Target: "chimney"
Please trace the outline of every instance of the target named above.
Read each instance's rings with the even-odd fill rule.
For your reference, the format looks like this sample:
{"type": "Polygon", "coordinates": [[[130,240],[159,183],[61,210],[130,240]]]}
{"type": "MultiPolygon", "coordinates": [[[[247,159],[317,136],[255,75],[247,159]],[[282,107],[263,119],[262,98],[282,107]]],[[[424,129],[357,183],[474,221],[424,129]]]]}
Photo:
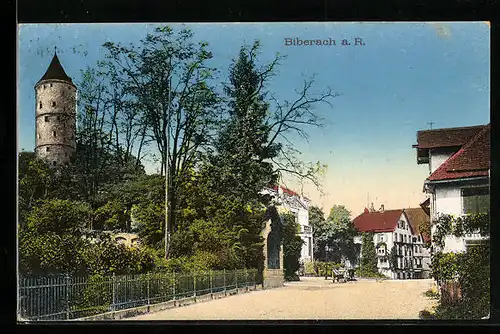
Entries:
{"type": "Polygon", "coordinates": [[[374,206],[372,201],[369,211],[370,209],[370,212],[375,212],[374,206]]]}
{"type": "Polygon", "coordinates": [[[380,212],[384,212],[384,204],[381,204],[380,211],[380,212]]]}

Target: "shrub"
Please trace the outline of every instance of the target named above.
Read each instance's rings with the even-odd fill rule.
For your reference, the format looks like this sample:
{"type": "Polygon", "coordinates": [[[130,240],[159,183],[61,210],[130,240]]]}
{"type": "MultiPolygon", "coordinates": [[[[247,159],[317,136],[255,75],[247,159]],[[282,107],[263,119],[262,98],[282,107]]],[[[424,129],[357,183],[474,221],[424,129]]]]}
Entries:
{"type": "Polygon", "coordinates": [[[315,276],[317,275],[317,271],[315,269],[315,263],[312,261],[306,261],[305,263],[304,261],[304,265],[305,275],[308,276],[315,276]]]}
{"type": "Polygon", "coordinates": [[[439,293],[434,289],[430,289],[424,292],[424,296],[427,297],[437,299],[439,298],[439,293]]]}
{"type": "Polygon", "coordinates": [[[435,315],[430,312],[431,311],[425,310],[423,310],[419,312],[419,318],[422,319],[435,319],[435,315]]]}

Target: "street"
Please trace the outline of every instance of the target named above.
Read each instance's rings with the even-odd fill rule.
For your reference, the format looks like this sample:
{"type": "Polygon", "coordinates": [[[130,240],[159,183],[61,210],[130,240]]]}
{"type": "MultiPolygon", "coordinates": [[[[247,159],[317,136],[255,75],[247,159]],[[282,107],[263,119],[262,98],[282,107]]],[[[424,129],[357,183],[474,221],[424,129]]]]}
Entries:
{"type": "Polygon", "coordinates": [[[127,320],[272,320],[353,319],[418,319],[419,311],[430,308],[435,302],[422,294],[431,287],[432,283],[431,279],[411,280],[391,280],[379,281],[363,279],[346,283],[334,283],[323,278],[312,278],[302,277],[300,282],[289,282],[282,288],[256,291],[220,299],[167,310],[126,319],[127,320]]]}

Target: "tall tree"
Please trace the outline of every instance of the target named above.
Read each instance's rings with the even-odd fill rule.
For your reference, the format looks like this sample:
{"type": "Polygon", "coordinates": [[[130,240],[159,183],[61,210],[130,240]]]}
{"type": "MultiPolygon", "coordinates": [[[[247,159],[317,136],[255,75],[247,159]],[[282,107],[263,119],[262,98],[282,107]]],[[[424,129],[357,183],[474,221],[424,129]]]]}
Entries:
{"type": "Polygon", "coordinates": [[[374,274],[378,273],[377,262],[377,256],[375,247],[373,239],[373,232],[367,232],[362,234],[362,240],[361,263],[361,270],[366,274],[374,274]]]}
{"type": "MultiPolygon", "coordinates": [[[[145,130],[156,145],[161,157],[161,174],[167,173],[167,212],[174,212],[177,206],[180,181],[188,169],[195,165],[200,153],[210,140],[216,114],[217,97],[209,83],[214,70],[205,64],[212,56],[207,43],[203,42],[196,45],[191,41],[193,34],[189,30],[183,29],[176,34],[168,27],[162,27],[149,34],[137,45],[126,46],[109,42],[104,44],[107,54],[107,59],[126,76],[127,91],[134,96],[146,126],[145,130]]],[[[170,235],[176,229],[175,214],[166,214],[165,256],[168,257],[170,235]]]]}
{"type": "Polygon", "coordinates": [[[319,259],[326,260],[326,256],[325,251],[326,241],[323,239],[321,237],[325,231],[326,225],[326,221],[325,216],[321,208],[314,206],[309,206],[309,223],[311,226],[313,231],[314,247],[314,258],[319,259]]]}

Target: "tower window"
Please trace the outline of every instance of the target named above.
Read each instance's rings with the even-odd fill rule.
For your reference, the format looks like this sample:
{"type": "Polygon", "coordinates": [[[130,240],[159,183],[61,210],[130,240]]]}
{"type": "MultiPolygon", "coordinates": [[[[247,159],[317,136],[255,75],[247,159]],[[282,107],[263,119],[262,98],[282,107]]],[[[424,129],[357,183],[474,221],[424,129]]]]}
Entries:
{"type": "Polygon", "coordinates": [[[56,166],[56,161],[53,161],[53,166],[56,166]]]}
{"type": "Polygon", "coordinates": [[[42,109],[42,102],[39,102],[39,108],[42,109]]]}
{"type": "Polygon", "coordinates": [[[57,137],[57,135],[56,131],[52,131],[52,133],[53,137],[57,137]]]}
{"type": "Polygon", "coordinates": [[[49,117],[47,116],[44,117],[45,122],[49,122],[49,117]]]}
{"type": "Polygon", "coordinates": [[[38,139],[41,139],[41,135],[39,133],[38,135],[38,139]]]}
{"type": "Polygon", "coordinates": [[[47,88],[46,87],[46,85],[43,85],[43,89],[47,88]]]}
{"type": "Polygon", "coordinates": [[[52,101],[52,107],[55,107],[56,106],[56,102],[54,101],[52,101]]]}
{"type": "Polygon", "coordinates": [[[53,85],[54,84],[50,83],[50,87],[53,87],[53,85]]]}
{"type": "Polygon", "coordinates": [[[60,120],[60,116],[58,116],[56,118],[58,122],[60,120]]]}
{"type": "Polygon", "coordinates": [[[50,147],[46,147],[46,152],[50,152],[50,147]]]}

